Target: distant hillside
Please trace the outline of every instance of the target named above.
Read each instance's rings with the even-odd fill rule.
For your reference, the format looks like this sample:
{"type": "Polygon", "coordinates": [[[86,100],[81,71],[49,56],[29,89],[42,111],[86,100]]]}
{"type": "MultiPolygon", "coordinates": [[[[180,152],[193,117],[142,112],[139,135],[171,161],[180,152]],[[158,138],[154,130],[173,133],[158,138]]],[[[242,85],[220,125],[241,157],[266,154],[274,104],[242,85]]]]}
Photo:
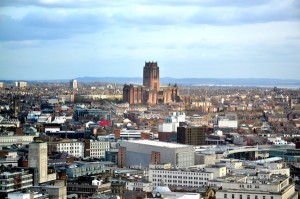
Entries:
{"type": "Polygon", "coordinates": [[[79,82],[107,82],[123,84],[128,83],[142,83],[142,78],[138,77],[77,77],[79,78],[74,78],[79,82]]]}
{"type": "MultiPolygon", "coordinates": [[[[166,84],[191,85],[223,85],[230,86],[228,85],[237,86],[289,86],[300,87],[300,80],[288,79],[276,79],[254,78],[180,78],[164,77],[160,79],[161,84],[166,84]]],[[[142,77],[80,77],[76,79],[80,82],[110,82],[122,84],[128,83],[133,83],[142,84],[142,77]]]]}
{"type": "MultiPolygon", "coordinates": [[[[164,77],[160,79],[162,85],[173,84],[183,85],[198,86],[204,85],[217,86],[250,86],[267,87],[271,87],[278,86],[276,87],[296,88],[300,88],[300,80],[290,79],[278,79],[256,78],[180,78],[164,77]]],[[[77,82],[105,82],[121,84],[142,84],[143,81],[141,77],[77,77],[77,82]]],[[[23,81],[32,82],[69,82],[71,79],[59,79],[55,80],[25,80],[23,81]]],[[[13,83],[13,80],[4,80],[3,83],[13,83]]]]}

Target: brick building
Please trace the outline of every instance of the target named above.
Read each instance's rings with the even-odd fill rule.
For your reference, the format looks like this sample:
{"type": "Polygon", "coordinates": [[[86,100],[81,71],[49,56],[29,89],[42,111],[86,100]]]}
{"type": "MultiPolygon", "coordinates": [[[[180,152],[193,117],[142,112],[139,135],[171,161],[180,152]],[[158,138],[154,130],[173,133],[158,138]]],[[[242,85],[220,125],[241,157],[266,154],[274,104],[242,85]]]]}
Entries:
{"type": "Polygon", "coordinates": [[[173,86],[169,85],[164,87],[160,85],[160,79],[159,68],[156,62],[146,62],[144,67],[143,74],[143,84],[142,86],[130,84],[131,85],[125,84],[123,88],[123,101],[132,104],[168,104],[166,103],[176,102],[180,101],[178,87],[176,84],[173,86]]]}

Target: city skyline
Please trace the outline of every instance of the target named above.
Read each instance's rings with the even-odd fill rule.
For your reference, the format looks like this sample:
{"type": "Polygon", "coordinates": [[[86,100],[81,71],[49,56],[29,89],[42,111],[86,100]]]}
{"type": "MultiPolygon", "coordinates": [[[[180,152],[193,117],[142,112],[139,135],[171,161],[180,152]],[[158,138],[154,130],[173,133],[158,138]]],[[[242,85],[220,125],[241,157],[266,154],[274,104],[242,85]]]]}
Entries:
{"type": "Polygon", "coordinates": [[[157,61],[161,71],[161,77],[188,78],[260,78],[299,79],[300,69],[300,2],[296,0],[281,1],[277,0],[256,0],[250,1],[228,0],[224,1],[216,0],[190,0],[182,2],[175,0],[144,1],[129,0],[121,2],[115,2],[84,0],[5,0],[0,3],[1,14],[0,19],[0,80],[36,80],[69,79],[86,76],[97,77],[140,77],[144,63],[148,61],[157,61]]]}

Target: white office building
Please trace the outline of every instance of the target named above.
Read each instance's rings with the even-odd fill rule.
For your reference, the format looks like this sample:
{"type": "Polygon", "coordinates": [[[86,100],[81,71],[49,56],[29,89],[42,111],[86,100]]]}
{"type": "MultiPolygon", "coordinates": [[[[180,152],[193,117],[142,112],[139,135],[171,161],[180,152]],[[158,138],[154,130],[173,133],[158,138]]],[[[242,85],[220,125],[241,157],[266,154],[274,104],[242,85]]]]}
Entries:
{"type": "Polygon", "coordinates": [[[166,117],[165,118],[165,123],[159,125],[158,127],[158,131],[161,132],[177,132],[177,127],[179,126],[179,122],[185,122],[186,120],[186,116],[184,112],[172,112],[168,114],[170,115],[166,117]]]}
{"type": "Polygon", "coordinates": [[[77,89],[78,85],[78,84],[77,80],[73,79],[70,81],[70,89],[77,89]]]}
{"type": "Polygon", "coordinates": [[[222,189],[217,190],[216,195],[216,199],[298,199],[298,194],[295,190],[295,184],[290,182],[289,181],[289,177],[285,175],[272,175],[269,173],[260,172],[257,176],[251,176],[239,175],[226,178],[222,183],[222,189]]]}
{"type": "Polygon", "coordinates": [[[0,147],[5,146],[9,146],[15,144],[20,145],[24,145],[28,144],[32,142],[35,136],[27,135],[23,136],[11,135],[2,135],[4,136],[0,136],[0,147]]]}
{"type": "Polygon", "coordinates": [[[69,141],[57,142],[53,143],[49,143],[47,144],[51,145],[51,150],[55,152],[66,152],[70,155],[77,157],[84,157],[85,153],[85,146],[84,142],[73,141],[71,140],[69,141]]]}
{"type": "Polygon", "coordinates": [[[218,116],[218,126],[221,128],[236,128],[234,129],[238,128],[238,121],[237,114],[229,113],[231,114],[226,114],[222,116],[218,116]]]}
{"type": "Polygon", "coordinates": [[[90,140],[89,145],[89,147],[87,144],[86,151],[87,151],[86,156],[88,156],[92,158],[105,158],[105,152],[110,150],[110,144],[109,142],[93,140],[90,140]]]}
{"type": "Polygon", "coordinates": [[[142,180],[137,180],[127,181],[126,184],[126,190],[132,191],[136,191],[151,192],[153,191],[153,186],[151,182],[147,181],[140,179],[142,180]]]}
{"type": "Polygon", "coordinates": [[[226,176],[226,166],[218,167],[201,168],[179,169],[171,167],[171,164],[150,164],[149,169],[149,179],[153,184],[154,188],[158,186],[162,183],[168,186],[177,187],[193,187],[216,186],[220,186],[220,184],[212,183],[208,182],[217,178],[226,176]]]}

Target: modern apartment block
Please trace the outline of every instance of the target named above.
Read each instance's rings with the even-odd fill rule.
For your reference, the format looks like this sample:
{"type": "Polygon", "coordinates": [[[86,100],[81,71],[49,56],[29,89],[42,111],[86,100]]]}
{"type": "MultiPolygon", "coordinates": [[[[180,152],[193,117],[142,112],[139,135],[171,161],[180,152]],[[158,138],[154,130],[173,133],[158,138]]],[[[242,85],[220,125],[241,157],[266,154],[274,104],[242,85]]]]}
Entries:
{"type": "Polygon", "coordinates": [[[0,193],[6,193],[13,192],[19,190],[20,190],[33,186],[33,178],[32,174],[30,174],[28,170],[24,171],[6,172],[1,173],[0,176],[0,185],[1,185],[0,189],[0,193]]]}
{"type": "Polygon", "coordinates": [[[70,89],[77,89],[78,88],[78,84],[77,80],[73,79],[70,81],[70,89]]]}

